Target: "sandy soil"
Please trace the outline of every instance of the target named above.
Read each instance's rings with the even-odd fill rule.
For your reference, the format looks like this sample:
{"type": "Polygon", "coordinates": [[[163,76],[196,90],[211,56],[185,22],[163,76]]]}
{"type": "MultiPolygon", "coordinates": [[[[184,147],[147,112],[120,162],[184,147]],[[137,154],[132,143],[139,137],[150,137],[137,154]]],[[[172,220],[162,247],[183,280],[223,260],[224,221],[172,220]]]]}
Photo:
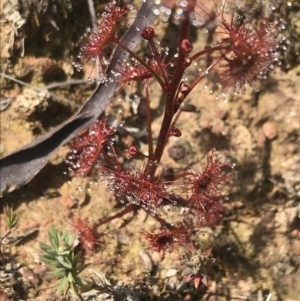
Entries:
{"type": "MultiPolygon", "coordinates": [[[[147,244],[141,238],[139,229],[152,229],[159,226],[154,219],[143,212],[124,216],[98,228],[99,239],[106,244],[84,254],[86,262],[91,264],[83,273],[84,277],[98,279],[96,274],[103,273],[117,290],[127,297],[126,289],[131,289],[138,297],[126,300],[203,300],[252,300],[263,301],[271,294],[271,300],[300,300],[300,156],[299,143],[300,121],[300,66],[298,57],[300,50],[300,5],[295,0],[290,11],[284,15],[292,49],[288,49],[282,58],[283,66],[276,69],[276,74],[260,84],[259,91],[250,88],[242,95],[228,91],[225,101],[218,92],[209,93],[214,87],[211,78],[199,84],[187,101],[198,108],[197,112],[183,113],[177,125],[183,133],[183,137],[170,139],[163,161],[165,165],[176,168],[188,160],[203,160],[207,151],[213,147],[232,147],[228,155],[237,164],[232,183],[227,192],[229,197],[223,197],[226,214],[222,222],[216,229],[204,229],[199,238],[203,246],[214,246],[213,256],[218,259],[216,268],[207,288],[196,289],[186,284],[178,272],[178,253],[157,254],[147,250],[147,244]]],[[[5,0],[1,5],[0,14],[5,22],[1,23],[1,48],[1,72],[43,89],[39,91],[0,77],[1,97],[1,132],[0,155],[4,157],[65,120],[75,112],[91,95],[95,86],[88,78],[93,76],[94,69],[92,65],[86,67],[80,74],[73,67],[73,57],[78,49],[75,45],[90,24],[90,15],[85,1],[42,1],[37,6],[33,0],[16,3],[12,0],[5,0]],[[85,83],[51,88],[52,83],[63,83],[77,79],[86,79],[85,83]]],[[[29,236],[15,243],[1,246],[2,257],[0,269],[0,300],[61,300],[56,294],[55,280],[47,274],[48,268],[40,259],[42,253],[39,242],[48,242],[48,232],[51,225],[61,230],[66,229],[73,231],[70,218],[76,214],[91,226],[99,219],[120,211],[123,207],[96,177],[83,179],[72,178],[68,172],[68,166],[64,160],[69,149],[66,145],[52,158],[50,163],[28,184],[0,199],[1,207],[6,204],[13,207],[21,222],[13,235],[25,234],[29,236]]],[[[171,45],[170,37],[176,36],[177,26],[158,22],[157,32],[161,37],[162,45],[171,45]]],[[[153,82],[151,97],[156,117],[153,127],[154,133],[158,130],[162,119],[161,112],[160,95],[153,82]]],[[[136,119],[130,116],[132,111],[131,104],[125,101],[113,103],[109,111],[115,112],[121,108],[124,116],[134,128],[136,119]]],[[[206,37],[194,31],[195,47],[206,44],[206,37]]],[[[6,228],[4,214],[1,213],[0,227],[2,236],[6,228]]],[[[134,138],[126,136],[119,139],[128,146],[134,138]]],[[[101,1],[95,1],[95,10],[101,10],[101,1]]],[[[101,295],[90,300],[103,300],[101,295]]],[[[146,148],[141,140],[141,149],[146,148]]]]}

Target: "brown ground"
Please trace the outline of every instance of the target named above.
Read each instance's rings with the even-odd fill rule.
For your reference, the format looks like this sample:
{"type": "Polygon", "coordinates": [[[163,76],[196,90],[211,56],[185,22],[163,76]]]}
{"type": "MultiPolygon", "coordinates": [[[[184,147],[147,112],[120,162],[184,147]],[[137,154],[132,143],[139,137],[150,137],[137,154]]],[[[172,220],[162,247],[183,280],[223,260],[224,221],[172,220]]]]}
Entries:
{"type": "MultiPolygon", "coordinates": [[[[224,199],[227,212],[223,222],[214,230],[205,229],[200,238],[204,245],[214,245],[214,256],[219,258],[218,267],[206,293],[205,299],[214,298],[218,300],[265,300],[271,292],[271,301],[300,299],[300,153],[299,148],[300,114],[300,66],[296,54],[300,48],[299,13],[294,0],[294,10],[289,14],[285,15],[293,49],[287,51],[283,58],[284,68],[277,70],[277,74],[262,83],[258,93],[250,89],[243,95],[236,95],[229,91],[226,102],[209,93],[211,82],[199,84],[188,101],[199,108],[198,113],[184,113],[177,124],[183,133],[183,137],[170,139],[168,148],[179,144],[188,160],[202,159],[209,148],[216,147],[232,146],[229,156],[236,162],[236,174],[229,192],[229,200],[224,199]]],[[[2,253],[10,257],[10,264],[0,267],[0,300],[59,300],[55,293],[54,281],[47,273],[47,268],[40,260],[41,252],[39,242],[48,242],[48,230],[52,224],[59,229],[72,229],[70,222],[71,213],[76,214],[91,225],[98,219],[119,211],[121,207],[101,182],[96,184],[95,179],[74,179],[67,174],[68,166],[63,162],[68,148],[64,147],[53,157],[51,161],[34,180],[24,187],[3,197],[0,202],[12,206],[20,217],[20,225],[12,235],[18,235],[30,230],[38,230],[16,245],[2,246],[2,253]],[[75,199],[81,209],[71,209],[75,199]],[[15,269],[16,273],[4,274],[6,269],[15,269]]],[[[14,0],[4,0],[0,12],[4,21],[1,25],[1,71],[36,87],[43,87],[56,82],[62,83],[73,79],[92,76],[93,69],[89,66],[80,75],[73,69],[71,56],[76,54],[74,44],[91,22],[85,1],[54,1],[34,6],[34,1],[24,1],[20,15],[14,0]]],[[[148,229],[157,224],[154,219],[141,212],[114,221],[97,229],[106,245],[86,254],[86,261],[91,264],[82,275],[88,278],[104,272],[113,285],[137,285],[136,289],[146,295],[133,300],[182,300],[179,294],[183,280],[176,273],[178,258],[176,252],[162,256],[145,251],[146,246],[137,229],[144,228],[148,229]]],[[[19,148],[63,121],[87,100],[95,86],[89,81],[80,85],[74,85],[38,92],[1,77],[1,133],[0,156],[4,156],[19,148]],[[12,102],[6,109],[2,105],[12,97],[12,102]]],[[[159,24],[162,33],[162,43],[169,44],[168,37],[176,35],[176,25],[159,24]]],[[[190,285],[185,294],[185,300],[198,300],[205,290],[196,292],[190,285]]],[[[163,163],[176,167],[184,163],[184,159],[172,160],[167,151],[163,163]]],[[[160,111],[159,96],[153,83],[153,107],[160,111]]],[[[124,116],[130,115],[130,105],[124,102],[122,106],[124,116]]],[[[2,213],[0,222],[1,235],[5,232],[5,221],[2,213]]],[[[203,36],[199,35],[195,45],[204,45],[203,36]]],[[[161,119],[159,115],[154,124],[153,130],[158,129],[161,119]]],[[[99,3],[95,1],[96,10],[100,7],[99,3]]],[[[120,107],[116,103],[112,109],[120,107]]]]}

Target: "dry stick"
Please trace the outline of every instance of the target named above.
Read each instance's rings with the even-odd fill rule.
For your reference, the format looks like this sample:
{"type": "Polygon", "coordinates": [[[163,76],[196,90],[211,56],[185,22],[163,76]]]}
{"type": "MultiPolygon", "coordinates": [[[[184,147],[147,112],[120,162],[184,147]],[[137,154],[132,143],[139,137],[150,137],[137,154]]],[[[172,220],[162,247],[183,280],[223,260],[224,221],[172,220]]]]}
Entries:
{"type": "Polygon", "coordinates": [[[88,83],[92,84],[94,82],[88,79],[74,79],[76,80],[71,80],[61,83],[56,83],[50,84],[45,87],[45,89],[49,90],[50,89],[54,89],[63,87],[69,85],[78,85],[88,83]]]}
{"type": "Polygon", "coordinates": [[[207,301],[211,298],[209,297],[215,296],[224,297],[228,300],[244,300],[244,301],[248,300],[248,297],[244,296],[246,297],[235,295],[228,296],[228,295],[221,292],[220,293],[218,292],[213,292],[209,291],[207,292],[206,292],[204,296],[203,295],[202,300],[206,300],[207,301]]]}
{"type": "Polygon", "coordinates": [[[87,0],[88,8],[89,8],[89,12],[91,17],[91,22],[92,22],[94,29],[96,26],[96,15],[93,2],[92,0],[87,0]]]}
{"type": "MultiPolygon", "coordinates": [[[[87,80],[73,80],[62,83],[58,83],[52,84],[48,86],[40,88],[24,82],[1,72],[0,71],[0,76],[1,76],[17,83],[30,88],[36,91],[43,92],[47,91],[48,93],[48,89],[52,89],[57,88],[61,86],[71,85],[75,85],[82,84],[87,82],[87,80]]],[[[67,99],[62,97],[56,96],[55,94],[51,93],[50,93],[52,97],[57,98],[55,99],[61,100],[67,103],[72,106],[76,106],[79,107],[79,105],[75,103],[74,103],[67,99]]]]}
{"type": "Polygon", "coordinates": [[[62,9],[65,20],[68,16],[68,14],[65,7],[64,3],[62,3],[62,0],[60,0],[58,1],[62,9]]]}

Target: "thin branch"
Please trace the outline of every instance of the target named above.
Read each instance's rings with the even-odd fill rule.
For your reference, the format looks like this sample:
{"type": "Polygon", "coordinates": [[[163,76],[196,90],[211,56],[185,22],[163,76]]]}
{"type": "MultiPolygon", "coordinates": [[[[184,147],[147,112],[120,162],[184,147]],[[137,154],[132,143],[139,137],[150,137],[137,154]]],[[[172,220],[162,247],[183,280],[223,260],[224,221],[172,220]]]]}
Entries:
{"type": "Polygon", "coordinates": [[[76,80],[71,80],[64,82],[60,83],[56,83],[50,84],[44,87],[48,90],[50,89],[54,89],[59,88],[70,85],[74,85],[87,84],[85,83],[91,84],[95,82],[89,79],[74,79],[76,80]]]}
{"type": "MultiPolygon", "coordinates": [[[[1,72],[0,71],[0,76],[1,76],[17,83],[30,88],[36,91],[43,92],[47,91],[48,93],[48,89],[51,89],[59,87],[60,84],[62,86],[67,85],[81,84],[84,82],[75,82],[71,81],[59,84],[58,83],[50,85],[48,86],[51,88],[45,87],[37,87],[22,81],[8,75],[1,72]]],[[[65,98],[61,97],[49,92],[50,93],[52,97],[65,102],[71,106],[79,107],[79,104],[77,104],[65,98]]]]}
{"type": "Polygon", "coordinates": [[[94,8],[94,4],[92,0],[87,0],[88,8],[89,8],[89,12],[91,17],[91,20],[94,30],[96,26],[96,13],[94,8]]]}

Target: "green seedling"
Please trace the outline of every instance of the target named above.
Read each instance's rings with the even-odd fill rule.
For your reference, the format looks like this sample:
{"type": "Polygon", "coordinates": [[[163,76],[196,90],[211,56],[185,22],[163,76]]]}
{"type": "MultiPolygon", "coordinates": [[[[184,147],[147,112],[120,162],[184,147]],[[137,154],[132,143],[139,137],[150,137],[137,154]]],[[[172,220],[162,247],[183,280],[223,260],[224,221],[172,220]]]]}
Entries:
{"type": "Polygon", "coordinates": [[[60,233],[52,226],[49,232],[49,236],[50,246],[40,242],[40,247],[46,253],[42,256],[41,260],[50,266],[52,270],[49,274],[57,278],[58,278],[58,285],[57,294],[63,294],[64,298],[65,298],[70,289],[79,298],[78,285],[81,286],[85,284],[85,281],[78,275],[89,265],[85,264],[78,265],[79,261],[82,255],[81,251],[75,253],[74,249],[79,243],[77,236],[71,234],[67,231],[60,233]]]}
{"type": "Polygon", "coordinates": [[[15,228],[18,224],[20,220],[18,216],[14,213],[13,208],[6,205],[4,208],[4,213],[6,217],[6,224],[9,229],[15,228]]]}

